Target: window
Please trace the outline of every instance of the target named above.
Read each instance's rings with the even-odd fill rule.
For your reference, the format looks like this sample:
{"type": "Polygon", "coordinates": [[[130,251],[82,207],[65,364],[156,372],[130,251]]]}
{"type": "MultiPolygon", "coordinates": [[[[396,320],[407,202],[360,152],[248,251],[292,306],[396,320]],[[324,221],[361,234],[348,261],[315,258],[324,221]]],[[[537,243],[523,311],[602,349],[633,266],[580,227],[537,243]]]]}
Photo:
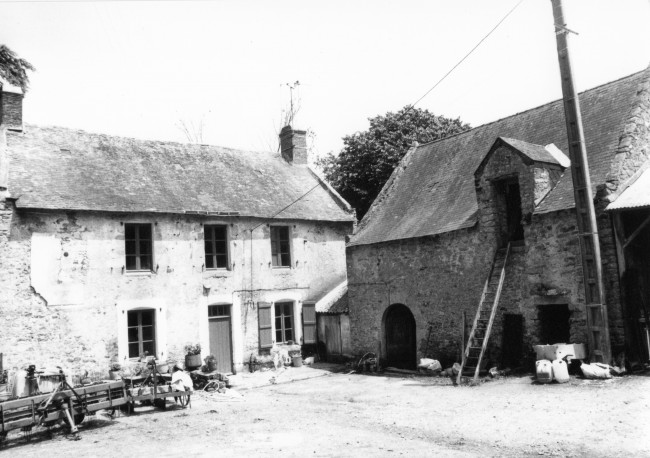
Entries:
{"type": "Polygon", "coordinates": [[[208,317],[211,318],[230,316],[230,305],[212,305],[208,307],[208,317]]]}
{"type": "Polygon", "coordinates": [[[272,259],[272,267],[290,267],[291,265],[290,247],[289,230],[289,226],[272,226],[270,229],[271,237],[272,259]]]}
{"type": "Polygon", "coordinates": [[[293,302],[280,302],[275,304],[275,326],[276,342],[280,343],[290,341],[288,340],[293,340],[294,336],[293,331],[293,302]]]}
{"type": "Polygon", "coordinates": [[[154,310],[136,310],[128,312],[127,320],[128,332],[128,348],[129,358],[136,358],[145,352],[152,356],[156,354],[155,337],[155,323],[154,310]]]}
{"type": "Polygon", "coordinates": [[[125,226],[125,242],[126,264],[126,270],[136,271],[143,270],[152,270],[152,233],[151,224],[141,224],[127,223],[125,226]]]}
{"type": "Polygon", "coordinates": [[[226,269],[228,266],[228,253],[227,230],[227,226],[207,225],[206,224],[204,237],[205,241],[205,265],[207,269],[226,269]]]}

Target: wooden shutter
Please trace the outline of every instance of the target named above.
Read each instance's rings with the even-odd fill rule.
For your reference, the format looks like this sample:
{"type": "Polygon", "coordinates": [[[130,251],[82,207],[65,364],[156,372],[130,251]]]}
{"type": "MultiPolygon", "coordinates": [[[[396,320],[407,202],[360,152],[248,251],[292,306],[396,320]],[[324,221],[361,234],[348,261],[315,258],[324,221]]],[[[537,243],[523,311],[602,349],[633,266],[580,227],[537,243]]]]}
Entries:
{"type": "Polygon", "coordinates": [[[303,330],[303,345],[315,344],[317,343],[316,326],[316,321],[315,302],[304,302],[302,308],[303,330]]]}
{"type": "Polygon", "coordinates": [[[273,343],[272,322],[271,311],[272,303],[268,302],[258,302],[258,316],[259,338],[259,344],[260,350],[269,349],[272,347],[273,343]]]}

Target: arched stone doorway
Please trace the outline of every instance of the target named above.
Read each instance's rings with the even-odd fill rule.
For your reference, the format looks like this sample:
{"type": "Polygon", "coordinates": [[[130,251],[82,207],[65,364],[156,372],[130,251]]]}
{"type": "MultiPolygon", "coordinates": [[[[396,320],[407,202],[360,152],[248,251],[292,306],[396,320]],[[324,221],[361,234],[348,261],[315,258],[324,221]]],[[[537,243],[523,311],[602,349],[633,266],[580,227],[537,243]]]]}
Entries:
{"type": "Polygon", "coordinates": [[[384,316],[383,325],[387,364],[393,367],[405,369],[416,369],[416,329],[414,317],[408,307],[402,304],[394,304],[387,309],[384,316]]]}

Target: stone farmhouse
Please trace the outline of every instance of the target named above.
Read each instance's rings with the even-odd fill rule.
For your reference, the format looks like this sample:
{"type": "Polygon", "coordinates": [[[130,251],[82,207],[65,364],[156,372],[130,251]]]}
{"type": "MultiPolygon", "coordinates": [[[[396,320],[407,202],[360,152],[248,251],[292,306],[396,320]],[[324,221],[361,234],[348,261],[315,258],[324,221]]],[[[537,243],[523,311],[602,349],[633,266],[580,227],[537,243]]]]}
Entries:
{"type": "Polygon", "coordinates": [[[281,133],[281,153],[242,151],[214,146],[138,140],[56,127],[22,125],[22,94],[2,91],[0,149],[0,352],[4,354],[6,368],[32,363],[42,366],[62,365],[72,370],[92,369],[106,371],[110,362],[125,362],[147,352],[162,360],[183,360],[185,344],[202,344],[202,355],[215,354],[219,371],[240,371],[252,355],[268,352],[273,343],[316,344],[315,299],[322,297],[346,281],[345,243],[355,224],[354,213],[347,203],[309,168],[305,132],[285,127],[281,133]]]}
{"type": "MultiPolygon", "coordinates": [[[[347,248],[348,294],[353,352],[375,351],[391,366],[414,368],[417,357],[433,357],[448,365],[461,359],[461,347],[467,340],[485,285],[494,281],[491,268],[495,259],[503,261],[505,247],[510,246],[504,269],[504,278],[486,356],[486,364],[514,368],[534,362],[533,344],[588,343],[581,258],[562,99],[435,142],[414,146],[409,150],[358,227],[347,248]]],[[[600,238],[604,283],[612,356],[625,351],[629,361],[648,361],[648,309],[650,302],[650,90],[650,69],[584,92],[580,98],[600,238]]]]}

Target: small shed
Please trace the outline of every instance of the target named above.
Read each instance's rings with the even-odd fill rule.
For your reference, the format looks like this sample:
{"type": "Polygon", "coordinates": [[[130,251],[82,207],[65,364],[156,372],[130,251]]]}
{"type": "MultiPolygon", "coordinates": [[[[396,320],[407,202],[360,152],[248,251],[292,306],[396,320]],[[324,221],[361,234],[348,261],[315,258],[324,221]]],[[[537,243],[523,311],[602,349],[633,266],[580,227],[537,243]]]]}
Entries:
{"type": "Polygon", "coordinates": [[[316,314],[316,319],[318,350],[320,357],[325,360],[330,361],[341,359],[352,356],[350,332],[350,325],[348,301],[347,286],[347,280],[346,280],[321,297],[314,298],[310,301],[306,301],[302,304],[313,303],[316,314]]]}

